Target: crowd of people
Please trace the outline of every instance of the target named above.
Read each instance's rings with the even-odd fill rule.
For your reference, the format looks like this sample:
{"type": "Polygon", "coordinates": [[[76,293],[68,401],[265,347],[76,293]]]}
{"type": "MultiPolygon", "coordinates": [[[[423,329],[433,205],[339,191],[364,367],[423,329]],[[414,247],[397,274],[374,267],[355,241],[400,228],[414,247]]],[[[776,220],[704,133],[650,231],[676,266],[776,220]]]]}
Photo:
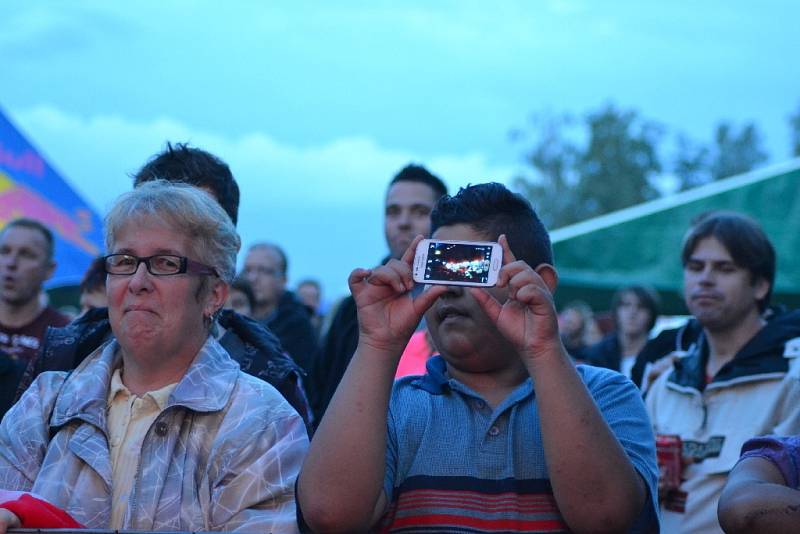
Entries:
{"type": "Polygon", "coordinates": [[[529,202],[498,183],[475,184],[449,195],[443,182],[420,165],[407,165],[388,183],[383,224],[389,253],[372,268],[354,268],[348,280],[351,294],[321,314],[321,285],[310,278],[288,289],[288,254],[272,241],[259,241],[244,252],[242,272],[235,272],[241,241],[236,229],[240,189],[225,162],[196,147],[168,144],[134,175],[133,189],[119,197],[104,218],[106,254],[89,264],[81,284],[80,315],[70,319],[49,306],[43,286],[55,269],[53,232],[39,221],[23,218],[6,223],[0,236],[0,528],[74,528],[153,531],[324,532],[396,531],[525,532],[793,532],[800,520],[800,315],[771,303],[777,254],[756,220],[735,212],[701,213],[687,230],[682,250],[670,251],[682,262],[685,303],[691,315],[681,327],[652,334],[660,310],[658,293],[644,283],[620,288],[611,299],[608,320],[595,321],[586,303],[572,302],[558,313],[552,299],[559,282],[548,233],[529,202]],[[411,273],[416,245],[423,238],[498,242],[503,250],[502,269],[494,288],[415,284],[411,273]]]}

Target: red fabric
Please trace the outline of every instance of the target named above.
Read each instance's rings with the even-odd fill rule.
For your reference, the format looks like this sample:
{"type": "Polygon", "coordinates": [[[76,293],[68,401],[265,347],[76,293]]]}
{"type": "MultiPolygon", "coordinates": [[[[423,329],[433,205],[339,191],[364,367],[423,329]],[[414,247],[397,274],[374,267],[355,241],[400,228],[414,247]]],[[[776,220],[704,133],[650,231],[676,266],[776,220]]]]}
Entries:
{"type": "Polygon", "coordinates": [[[395,375],[395,379],[409,375],[424,375],[426,371],[426,362],[433,352],[429,346],[426,337],[426,329],[413,333],[402,355],[395,375]]]}
{"type": "Polygon", "coordinates": [[[0,508],[4,508],[15,514],[19,518],[22,528],[73,528],[82,529],[86,527],[74,520],[68,513],[44,500],[34,497],[28,494],[23,494],[16,500],[0,503],[0,508]]]}

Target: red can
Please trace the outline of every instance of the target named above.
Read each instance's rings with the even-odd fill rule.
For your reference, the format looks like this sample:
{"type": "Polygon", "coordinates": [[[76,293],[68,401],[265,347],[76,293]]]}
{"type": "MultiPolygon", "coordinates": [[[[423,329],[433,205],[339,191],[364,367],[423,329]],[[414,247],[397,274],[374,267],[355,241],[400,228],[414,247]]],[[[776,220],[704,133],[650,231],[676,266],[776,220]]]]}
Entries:
{"type": "Polygon", "coordinates": [[[668,490],[679,489],[683,467],[682,456],[682,444],[680,436],[676,435],[666,435],[660,434],[656,436],[656,444],[657,460],[659,467],[663,487],[668,490]]]}

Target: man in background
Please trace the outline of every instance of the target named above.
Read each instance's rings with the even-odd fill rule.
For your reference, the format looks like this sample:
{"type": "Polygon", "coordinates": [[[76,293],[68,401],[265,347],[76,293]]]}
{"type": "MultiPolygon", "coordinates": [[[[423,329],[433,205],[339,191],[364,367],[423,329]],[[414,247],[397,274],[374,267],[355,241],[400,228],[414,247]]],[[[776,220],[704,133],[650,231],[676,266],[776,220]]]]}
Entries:
{"type": "Polygon", "coordinates": [[[322,311],[322,288],[318,280],[308,278],[299,282],[296,288],[296,293],[299,300],[311,310],[311,322],[318,336],[324,319],[324,315],[322,311]]]}
{"type": "Polygon", "coordinates": [[[44,282],[51,277],[55,269],[54,254],[54,241],[52,233],[45,225],[35,220],[23,218],[11,221],[0,232],[0,349],[6,351],[11,359],[27,363],[36,356],[48,326],[64,326],[70,319],[46,304],[41,297],[44,282]]]}
{"type": "MultiPolygon", "coordinates": [[[[390,182],[385,199],[384,222],[385,237],[390,253],[383,263],[391,259],[399,259],[416,235],[430,236],[431,223],[430,215],[438,199],[448,193],[445,184],[423,166],[411,164],[403,168],[390,182]]],[[[320,420],[338,385],[356,348],[358,340],[358,328],[355,301],[349,296],[343,299],[336,308],[327,331],[324,335],[322,352],[315,367],[308,390],[316,420],[320,420]]]]}
{"type": "Polygon", "coordinates": [[[253,318],[265,325],[278,337],[283,347],[295,361],[299,365],[309,373],[319,351],[316,334],[311,322],[311,311],[297,299],[293,292],[286,289],[288,261],[285,252],[276,245],[268,243],[258,243],[251,246],[246,254],[242,276],[251,284],[255,299],[255,305],[252,311],[253,318]]]}
{"type": "Polygon", "coordinates": [[[656,380],[647,392],[646,406],[656,434],[679,436],[682,443],[682,470],[678,482],[662,476],[659,491],[664,532],[720,532],[716,511],[719,497],[729,473],[739,458],[742,445],[752,437],[765,434],[788,435],[800,433],[800,319],[799,312],[779,313],[766,319],[775,276],[776,258],[774,248],[757,222],[743,215],[732,212],[710,212],[696,220],[684,239],[682,254],[685,302],[700,330],[694,341],[656,380]]]}

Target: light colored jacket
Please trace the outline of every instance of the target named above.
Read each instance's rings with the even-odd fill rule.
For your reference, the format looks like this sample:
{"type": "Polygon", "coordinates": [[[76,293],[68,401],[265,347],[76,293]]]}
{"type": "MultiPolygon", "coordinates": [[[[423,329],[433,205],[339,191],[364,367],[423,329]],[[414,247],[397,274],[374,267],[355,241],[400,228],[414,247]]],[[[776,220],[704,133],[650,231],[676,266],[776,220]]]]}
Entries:
{"type": "MultiPolygon", "coordinates": [[[[733,366],[734,370],[725,381],[716,378],[701,391],[681,379],[690,373],[665,372],[653,384],[647,394],[646,406],[656,434],[678,434],[683,441],[683,455],[693,458],[694,462],[684,468],[680,491],[685,493],[685,509],[682,513],[663,503],[661,510],[662,531],[681,533],[722,533],[717,517],[717,503],[729,473],[740,457],[741,448],[745,441],[753,437],[766,434],[793,435],[800,433],[800,361],[795,353],[800,342],[800,338],[787,341],[781,352],[742,360],[743,365],[733,366]],[[759,367],[759,363],[776,362],[785,357],[789,369],[775,370],[766,365],[759,367]]],[[[705,371],[698,354],[690,356],[685,362],[688,366],[694,362],[699,373],[705,371]]]]}
{"type": "MultiPolygon", "coordinates": [[[[293,487],[309,444],[302,419],[270,384],[240,372],[239,367],[213,338],[209,338],[149,429],[142,445],[139,465],[122,529],[128,530],[190,531],[297,532],[293,487]]],[[[109,527],[112,501],[112,471],[107,434],[107,397],[112,373],[119,358],[119,345],[113,341],[99,348],[72,373],[52,372],[42,373],[3,420],[0,429],[0,488],[34,492],[66,511],[87,527],[100,529],[109,527]]]]}

